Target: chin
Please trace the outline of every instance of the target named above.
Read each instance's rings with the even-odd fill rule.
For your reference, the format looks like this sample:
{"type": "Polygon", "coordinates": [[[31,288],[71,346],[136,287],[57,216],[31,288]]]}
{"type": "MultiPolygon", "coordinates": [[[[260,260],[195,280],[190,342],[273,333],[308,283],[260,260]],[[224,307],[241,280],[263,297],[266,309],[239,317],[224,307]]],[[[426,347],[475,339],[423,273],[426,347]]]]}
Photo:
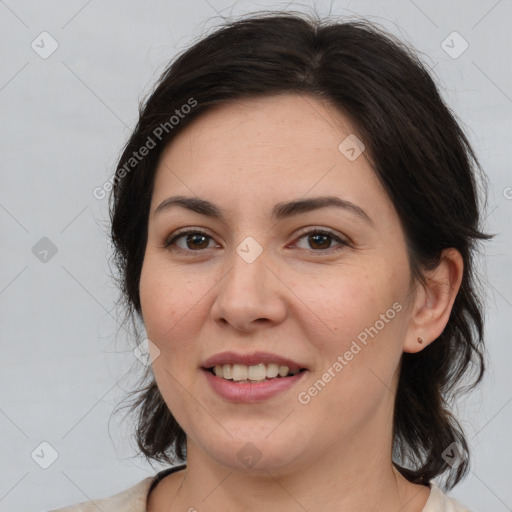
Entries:
{"type": "Polygon", "coordinates": [[[210,435],[202,444],[202,449],[206,451],[214,461],[230,469],[238,472],[256,474],[260,473],[265,474],[279,472],[292,469],[300,457],[303,444],[292,441],[301,437],[288,433],[280,439],[273,432],[274,440],[262,435],[229,437],[226,433],[223,439],[214,441],[210,435]]]}

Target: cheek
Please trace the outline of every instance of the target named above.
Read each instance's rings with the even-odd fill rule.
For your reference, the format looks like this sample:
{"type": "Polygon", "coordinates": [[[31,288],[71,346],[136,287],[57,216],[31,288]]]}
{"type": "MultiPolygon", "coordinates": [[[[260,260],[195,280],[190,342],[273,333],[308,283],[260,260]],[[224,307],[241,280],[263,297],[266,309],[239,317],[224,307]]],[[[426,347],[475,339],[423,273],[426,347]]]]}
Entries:
{"type": "Polygon", "coordinates": [[[310,340],[323,347],[322,352],[342,351],[349,342],[379,319],[379,315],[392,306],[393,300],[388,288],[385,276],[374,271],[370,273],[353,267],[349,269],[337,268],[329,275],[324,275],[320,282],[318,277],[301,277],[293,291],[302,298],[305,306],[304,311],[306,320],[304,326],[315,331],[311,335],[310,340]]]}
{"type": "Polygon", "coordinates": [[[307,336],[319,357],[312,376],[297,390],[298,410],[324,419],[326,430],[333,433],[333,437],[358,431],[374,415],[384,401],[389,399],[390,391],[401,353],[401,339],[406,307],[397,299],[396,290],[391,287],[385,274],[374,273],[363,273],[333,280],[311,292],[307,303],[311,310],[308,318],[304,318],[303,328],[309,328],[307,336]],[[340,418],[347,418],[346,422],[340,422],[340,418]]]}
{"type": "MultiPolygon", "coordinates": [[[[296,288],[297,296],[308,296],[306,315],[300,315],[303,319],[303,329],[308,331],[307,337],[315,347],[315,351],[320,357],[315,377],[329,371],[337,377],[329,380],[338,384],[328,385],[332,389],[341,387],[353,397],[361,397],[366,391],[371,392],[368,380],[390,382],[400,358],[404,326],[407,320],[406,308],[404,303],[405,294],[401,287],[407,282],[402,275],[386,271],[385,266],[380,270],[374,267],[371,272],[353,269],[351,273],[336,271],[337,275],[314,287],[296,288]]],[[[300,286],[309,283],[307,279],[302,281],[300,286]]]]}
{"type": "Polygon", "coordinates": [[[197,376],[193,366],[197,360],[200,344],[199,330],[205,318],[197,318],[201,309],[201,299],[206,300],[207,293],[213,286],[208,278],[200,279],[194,273],[194,278],[170,266],[159,254],[146,254],[142,269],[139,289],[143,321],[148,339],[158,347],[157,357],[152,361],[153,376],[169,409],[179,418],[181,425],[190,429],[194,414],[200,415],[200,411],[194,410],[195,403],[183,389],[192,389],[197,376]]]}
{"type": "Polygon", "coordinates": [[[141,274],[140,285],[140,297],[143,320],[147,336],[160,350],[162,356],[174,365],[194,351],[198,334],[204,319],[199,320],[198,315],[202,310],[201,304],[203,300],[207,300],[207,294],[214,284],[212,278],[205,275],[203,279],[196,275],[192,278],[189,273],[177,270],[155,255],[148,254],[144,261],[141,274]],[[172,354],[172,359],[168,358],[172,354]]]}

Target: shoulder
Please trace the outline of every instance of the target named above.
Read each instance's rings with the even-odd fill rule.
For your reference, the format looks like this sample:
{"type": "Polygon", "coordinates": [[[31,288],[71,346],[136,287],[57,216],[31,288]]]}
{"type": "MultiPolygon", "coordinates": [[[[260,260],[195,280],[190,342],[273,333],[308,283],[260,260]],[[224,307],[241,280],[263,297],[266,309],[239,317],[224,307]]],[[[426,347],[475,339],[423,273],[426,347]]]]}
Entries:
{"type": "Polygon", "coordinates": [[[47,512],[98,512],[98,510],[105,512],[145,512],[147,496],[151,485],[156,477],[148,477],[133,486],[121,492],[110,497],[83,502],[62,508],[49,511],[47,512]]]}
{"type": "Polygon", "coordinates": [[[431,492],[427,502],[422,512],[472,512],[468,508],[463,505],[453,498],[450,497],[441,490],[433,480],[430,481],[431,492]]]}

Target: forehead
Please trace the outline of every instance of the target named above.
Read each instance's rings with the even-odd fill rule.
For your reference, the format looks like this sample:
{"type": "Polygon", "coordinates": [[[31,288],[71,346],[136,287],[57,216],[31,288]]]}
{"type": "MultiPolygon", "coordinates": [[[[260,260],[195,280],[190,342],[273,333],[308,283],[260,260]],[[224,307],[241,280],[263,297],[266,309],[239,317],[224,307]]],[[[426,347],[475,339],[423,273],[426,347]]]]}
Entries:
{"type": "Polygon", "coordinates": [[[348,137],[349,144],[355,134],[350,120],[328,103],[310,96],[294,95],[281,95],[249,99],[221,105],[201,115],[182,131],[162,153],[155,179],[153,205],[174,194],[197,195],[218,203],[249,208],[254,204],[274,204],[290,197],[299,198],[309,195],[337,195],[352,201],[363,201],[377,211],[388,200],[364,151],[357,159],[349,159],[342,150],[348,137]]]}
{"type": "Polygon", "coordinates": [[[201,163],[203,159],[222,161],[234,165],[242,160],[245,169],[257,168],[260,162],[274,157],[276,167],[293,159],[301,161],[304,156],[309,160],[326,151],[336,154],[340,142],[354,131],[349,120],[330,104],[310,96],[289,94],[247,99],[217,106],[198,117],[176,137],[166,151],[174,156],[188,152],[187,158],[201,163]],[[251,162],[243,156],[258,154],[262,160],[251,162]]]}

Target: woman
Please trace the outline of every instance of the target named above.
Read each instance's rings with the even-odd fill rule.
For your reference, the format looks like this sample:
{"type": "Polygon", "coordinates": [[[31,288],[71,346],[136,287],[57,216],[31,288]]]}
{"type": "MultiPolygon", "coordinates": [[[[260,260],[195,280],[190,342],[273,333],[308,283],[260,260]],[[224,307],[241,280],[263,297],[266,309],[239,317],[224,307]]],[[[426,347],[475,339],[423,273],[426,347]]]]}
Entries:
{"type": "Polygon", "coordinates": [[[432,512],[469,510],[447,495],[432,479],[445,476],[448,491],[468,473],[467,440],[448,406],[462,377],[470,374],[476,386],[484,372],[482,311],[474,281],[473,255],[477,242],[490,237],[480,231],[476,179],[477,164],[471,148],[422,64],[405,46],[367,23],[327,23],[300,15],[270,13],[230,23],[195,44],[172,63],[141,110],[139,122],[118,164],[111,202],[112,237],[128,312],[144,321],[151,361],[150,380],[133,406],[139,413],[137,443],[148,460],[183,462],[113,497],[60,510],[144,511],[341,510],[432,512]]]}

